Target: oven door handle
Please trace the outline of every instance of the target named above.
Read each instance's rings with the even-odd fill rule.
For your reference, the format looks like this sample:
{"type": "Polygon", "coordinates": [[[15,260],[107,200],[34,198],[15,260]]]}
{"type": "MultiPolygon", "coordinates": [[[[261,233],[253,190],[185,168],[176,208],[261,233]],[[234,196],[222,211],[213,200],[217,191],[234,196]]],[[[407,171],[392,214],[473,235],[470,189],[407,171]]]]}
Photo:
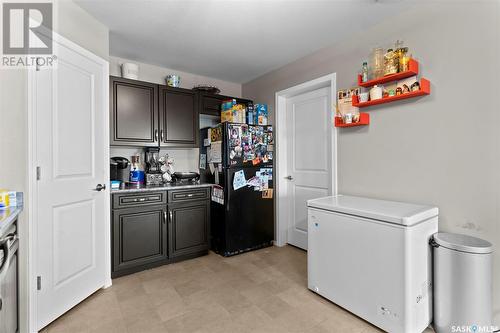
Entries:
{"type": "Polygon", "coordinates": [[[9,237],[6,237],[0,241],[0,247],[3,251],[3,262],[0,266],[0,280],[2,279],[9,266],[10,258],[10,244],[11,236],[7,236],[9,237]]]}

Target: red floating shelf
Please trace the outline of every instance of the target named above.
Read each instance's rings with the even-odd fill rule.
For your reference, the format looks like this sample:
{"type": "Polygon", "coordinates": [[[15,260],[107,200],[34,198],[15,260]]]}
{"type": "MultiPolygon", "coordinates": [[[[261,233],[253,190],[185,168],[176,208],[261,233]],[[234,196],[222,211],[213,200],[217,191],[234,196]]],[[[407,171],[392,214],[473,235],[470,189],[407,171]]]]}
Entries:
{"type": "Polygon", "coordinates": [[[351,127],[360,126],[369,125],[370,121],[370,118],[368,113],[361,112],[360,114],[360,118],[359,122],[355,123],[345,124],[342,119],[341,117],[335,117],[335,127],[351,127]]]}
{"type": "Polygon", "coordinates": [[[393,81],[399,80],[413,76],[418,75],[419,69],[419,65],[417,61],[413,59],[410,59],[409,64],[409,70],[407,71],[389,75],[376,79],[365,82],[362,82],[362,75],[358,74],[358,85],[364,87],[368,87],[393,81]]]}
{"type": "Polygon", "coordinates": [[[360,108],[376,105],[388,103],[395,101],[400,100],[422,96],[430,94],[430,83],[426,78],[421,78],[420,85],[420,90],[410,92],[405,94],[387,97],[381,99],[373,100],[366,102],[359,102],[358,97],[356,95],[352,97],[352,106],[360,108]]]}

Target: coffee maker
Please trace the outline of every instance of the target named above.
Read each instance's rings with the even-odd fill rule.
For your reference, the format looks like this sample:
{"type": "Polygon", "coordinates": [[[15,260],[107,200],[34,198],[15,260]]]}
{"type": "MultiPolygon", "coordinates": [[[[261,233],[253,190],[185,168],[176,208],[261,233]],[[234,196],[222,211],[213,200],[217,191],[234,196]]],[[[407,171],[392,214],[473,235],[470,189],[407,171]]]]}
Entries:
{"type": "Polygon", "coordinates": [[[159,157],[160,149],[156,147],[149,147],[151,148],[146,148],[145,152],[146,172],[146,185],[161,185],[163,182],[161,167],[160,159],[159,157]]]}
{"type": "Polygon", "coordinates": [[[129,182],[130,172],[130,162],[127,158],[121,157],[112,157],[110,160],[110,180],[117,180],[122,182],[123,183],[127,183],[129,182]]]}

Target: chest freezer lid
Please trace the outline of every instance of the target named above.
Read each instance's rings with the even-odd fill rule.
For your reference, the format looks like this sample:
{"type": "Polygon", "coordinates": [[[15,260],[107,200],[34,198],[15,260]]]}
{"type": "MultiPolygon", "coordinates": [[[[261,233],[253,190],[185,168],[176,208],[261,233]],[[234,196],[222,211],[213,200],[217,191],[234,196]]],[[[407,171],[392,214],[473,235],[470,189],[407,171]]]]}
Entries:
{"type": "Polygon", "coordinates": [[[401,225],[408,226],[413,225],[438,215],[438,208],[436,207],[400,202],[389,201],[360,197],[341,195],[333,196],[310,200],[307,203],[308,207],[317,208],[334,212],[342,213],[366,218],[378,220],[401,225]]]}

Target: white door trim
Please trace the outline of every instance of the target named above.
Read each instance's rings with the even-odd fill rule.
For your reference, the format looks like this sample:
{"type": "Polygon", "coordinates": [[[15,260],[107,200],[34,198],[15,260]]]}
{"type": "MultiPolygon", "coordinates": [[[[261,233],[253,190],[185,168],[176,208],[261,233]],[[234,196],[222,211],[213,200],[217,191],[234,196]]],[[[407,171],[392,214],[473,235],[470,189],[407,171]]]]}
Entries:
{"type": "Polygon", "coordinates": [[[336,105],[336,73],[332,73],[321,77],[289,88],[275,93],[275,107],[276,111],[275,118],[275,129],[276,133],[275,142],[276,150],[275,163],[276,183],[275,181],[276,193],[276,223],[275,230],[276,240],[275,245],[279,246],[283,246],[287,244],[288,240],[287,232],[289,219],[288,200],[287,201],[288,182],[284,179],[287,171],[287,162],[286,155],[287,149],[286,134],[287,130],[286,125],[286,104],[288,98],[324,87],[329,87],[331,99],[330,105],[331,109],[329,123],[333,127],[332,138],[331,166],[332,164],[331,176],[332,182],[331,186],[332,190],[331,196],[337,194],[337,130],[334,126],[334,118],[335,114],[333,106],[336,105]]]}
{"type": "MultiPolygon", "coordinates": [[[[28,100],[27,113],[28,123],[27,127],[28,157],[27,193],[28,204],[25,208],[27,211],[28,235],[24,235],[25,251],[28,254],[26,291],[27,299],[27,303],[24,309],[28,310],[27,319],[27,332],[37,332],[37,270],[36,255],[35,251],[37,247],[37,201],[36,193],[37,186],[36,171],[37,163],[36,158],[37,154],[35,141],[37,136],[36,129],[36,110],[34,94],[35,92],[35,79],[34,70],[30,69],[27,75],[27,96],[28,100]]],[[[78,53],[101,66],[105,84],[103,86],[103,101],[102,110],[108,115],[109,103],[109,65],[108,61],[83,48],[77,44],[53,32],[52,35],[54,41],[78,53]]],[[[111,274],[111,235],[110,214],[105,214],[104,220],[105,226],[105,254],[104,252],[106,269],[103,288],[107,288],[112,285],[111,274]]],[[[104,161],[105,179],[104,184],[109,185],[109,117],[104,117],[105,121],[104,128],[105,152],[104,161]]],[[[110,200],[109,189],[104,193],[105,197],[105,211],[110,213],[110,200]]],[[[54,44],[54,50],[58,49],[54,44]]]]}

